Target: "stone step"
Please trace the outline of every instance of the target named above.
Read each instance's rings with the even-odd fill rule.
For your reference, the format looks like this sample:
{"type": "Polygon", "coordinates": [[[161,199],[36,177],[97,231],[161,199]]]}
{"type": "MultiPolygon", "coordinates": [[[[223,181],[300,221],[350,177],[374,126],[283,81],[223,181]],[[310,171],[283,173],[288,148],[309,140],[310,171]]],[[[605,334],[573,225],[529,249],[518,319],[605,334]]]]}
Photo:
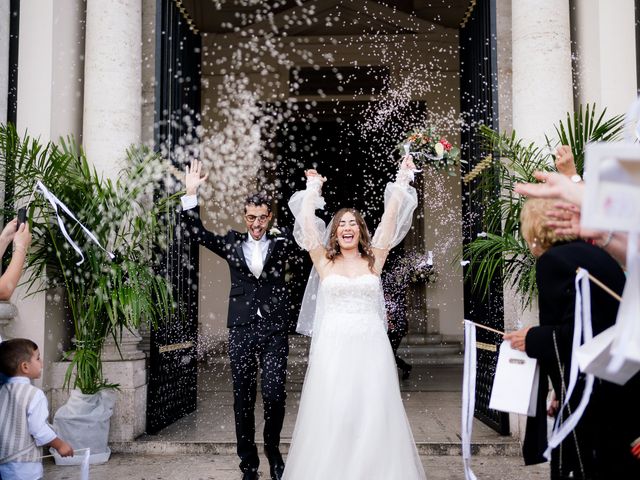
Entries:
{"type": "MultiPolygon", "coordinates": [[[[398,355],[410,363],[416,365],[463,365],[462,347],[460,343],[441,343],[435,344],[427,341],[423,343],[402,343],[398,350],[398,355]]],[[[289,356],[289,364],[305,367],[308,360],[308,354],[310,342],[309,337],[295,336],[290,337],[289,356]]],[[[227,354],[209,357],[207,361],[208,365],[227,365],[229,360],[227,354]]],[[[413,336],[409,340],[414,340],[413,336]]]]}
{"type": "MultiPolygon", "coordinates": [[[[168,455],[172,454],[189,455],[232,455],[236,454],[236,442],[160,441],[153,440],[153,436],[145,436],[145,439],[131,442],[119,442],[109,443],[112,452],[139,455],[168,455]]],[[[481,442],[472,442],[471,448],[473,456],[522,456],[521,445],[517,440],[504,437],[505,441],[481,442]]],[[[461,456],[461,444],[457,442],[417,442],[417,448],[420,455],[435,456],[461,456]]],[[[284,455],[289,452],[290,440],[282,440],[280,446],[281,451],[284,455]]],[[[257,442],[259,452],[263,450],[262,444],[257,442]]]]}

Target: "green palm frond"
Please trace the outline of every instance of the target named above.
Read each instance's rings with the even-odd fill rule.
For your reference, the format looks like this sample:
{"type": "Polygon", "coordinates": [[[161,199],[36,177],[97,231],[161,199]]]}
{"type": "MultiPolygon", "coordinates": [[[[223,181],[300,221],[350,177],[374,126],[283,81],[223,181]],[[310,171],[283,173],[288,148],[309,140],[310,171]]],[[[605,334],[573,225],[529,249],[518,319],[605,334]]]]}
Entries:
{"type": "MultiPolygon", "coordinates": [[[[513,191],[517,183],[535,182],[534,172],[540,170],[554,170],[553,157],[548,147],[541,147],[518,138],[516,133],[497,132],[484,125],[479,127],[479,138],[485,150],[493,153],[493,164],[480,173],[476,187],[472,192],[471,201],[481,203],[484,208],[482,224],[486,236],[476,238],[465,246],[464,256],[472,262],[466,275],[471,279],[474,291],[487,295],[492,281],[498,274],[522,296],[524,306],[529,306],[537,294],[535,279],[535,259],[520,235],[520,214],[524,200],[513,191]]],[[[605,119],[606,108],[597,117],[595,105],[587,105],[584,109],[580,107],[573,115],[567,114],[566,123],[561,122],[555,127],[559,143],[571,146],[579,173],[583,173],[584,149],[587,143],[597,141],[614,141],[620,138],[623,130],[624,115],[605,119]]],[[[547,138],[547,145],[552,143],[547,138]]]]}
{"type": "MultiPolygon", "coordinates": [[[[145,148],[132,148],[127,153],[126,165],[116,180],[103,178],[89,162],[81,148],[70,138],[43,145],[28,136],[19,137],[12,125],[0,125],[0,168],[6,172],[18,202],[29,197],[38,178],[64,203],[107,249],[115,253],[114,261],[88,239],[86,233],[64,213],[60,214],[70,237],[81,247],[85,261],[77,266],[80,257],[62,235],[52,208],[39,193],[33,197],[28,213],[33,239],[27,262],[28,266],[25,282],[31,294],[54,287],[65,288],[69,315],[73,324],[75,347],[65,356],[71,360],[65,381],[65,385],[78,388],[84,393],[94,393],[102,388],[115,387],[103,378],[100,355],[104,341],[111,336],[118,341],[123,329],[135,329],[143,322],[153,327],[173,313],[173,299],[169,279],[158,274],[154,261],[169,227],[162,218],[165,212],[175,207],[177,195],[158,195],[162,173],[166,170],[159,155],[145,148]]],[[[13,214],[16,206],[10,205],[5,213],[13,214]]]]}
{"type": "Polygon", "coordinates": [[[584,161],[584,153],[586,145],[591,142],[595,142],[618,141],[622,136],[624,125],[624,115],[618,115],[611,118],[605,119],[606,109],[605,107],[597,118],[595,104],[587,104],[583,110],[582,104],[572,115],[568,113],[565,122],[560,121],[555,128],[560,144],[569,145],[573,152],[577,170],[579,174],[583,175],[584,161]]]}

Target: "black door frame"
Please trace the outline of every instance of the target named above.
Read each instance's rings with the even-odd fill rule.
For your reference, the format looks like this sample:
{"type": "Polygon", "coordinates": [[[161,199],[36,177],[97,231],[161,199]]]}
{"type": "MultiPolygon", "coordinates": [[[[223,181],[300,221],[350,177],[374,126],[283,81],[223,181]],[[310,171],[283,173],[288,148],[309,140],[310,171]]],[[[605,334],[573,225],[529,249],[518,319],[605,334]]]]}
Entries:
{"type": "MultiPolygon", "coordinates": [[[[147,433],[155,433],[197,408],[198,281],[199,259],[199,245],[183,235],[179,223],[179,211],[167,212],[167,250],[159,260],[161,271],[171,279],[172,291],[177,307],[174,314],[150,333],[149,372],[147,398],[147,433]]],[[[200,122],[201,95],[201,75],[200,66],[201,36],[192,31],[173,0],[157,0],[156,4],[155,109],[154,141],[156,150],[164,149],[172,156],[173,147],[200,122]],[[186,114],[192,119],[192,125],[186,125],[182,120],[186,114]]]]}
{"type": "MultiPolygon", "coordinates": [[[[478,127],[483,124],[498,130],[498,97],[496,19],[496,0],[479,0],[468,21],[460,30],[460,73],[461,111],[464,121],[462,136],[462,157],[469,161],[462,169],[462,175],[466,174],[487,154],[478,138],[478,127]]],[[[504,331],[503,275],[493,277],[487,297],[473,288],[470,272],[466,270],[464,285],[464,302],[465,318],[504,331]]],[[[497,353],[479,349],[477,361],[476,402],[475,416],[499,433],[505,435],[510,434],[509,415],[488,408],[497,359],[497,353]]],[[[463,245],[468,245],[483,229],[484,203],[476,190],[479,180],[462,184],[463,222],[463,245]]],[[[480,328],[477,333],[478,341],[495,344],[501,343],[499,336],[480,328]]],[[[490,195],[495,196],[500,194],[500,185],[496,184],[490,195]]],[[[469,265],[467,269],[472,269],[474,265],[469,265]]]]}

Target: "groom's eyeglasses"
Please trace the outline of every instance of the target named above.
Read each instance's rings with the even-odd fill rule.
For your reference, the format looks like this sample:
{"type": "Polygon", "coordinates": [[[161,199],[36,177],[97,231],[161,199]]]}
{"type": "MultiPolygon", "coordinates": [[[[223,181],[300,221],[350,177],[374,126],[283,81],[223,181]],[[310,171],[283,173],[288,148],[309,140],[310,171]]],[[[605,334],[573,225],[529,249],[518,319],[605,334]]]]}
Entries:
{"type": "Polygon", "coordinates": [[[258,220],[260,224],[261,223],[265,223],[268,219],[268,215],[262,215],[258,216],[252,215],[245,215],[244,219],[245,218],[247,222],[252,223],[256,221],[254,220],[258,220]]]}

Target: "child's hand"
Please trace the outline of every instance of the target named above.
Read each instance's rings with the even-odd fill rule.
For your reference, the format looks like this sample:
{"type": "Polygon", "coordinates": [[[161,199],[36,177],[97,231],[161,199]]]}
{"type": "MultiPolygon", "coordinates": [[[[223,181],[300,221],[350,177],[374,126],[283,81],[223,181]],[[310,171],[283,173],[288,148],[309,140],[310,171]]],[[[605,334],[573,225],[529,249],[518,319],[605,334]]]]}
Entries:
{"type": "Polygon", "coordinates": [[[61,441],[61,443],[60,447],[56,449],[61,456],[64,457],[73,456],[74,454],[73,448],[67,443],[63,441],[61,441]]]}
{"type": "Polygon", "coordinates": [[[58,453],[63,457],[73,456],[74,454],[73,448],[69,444],[58,437],[49,444],[51,447],[55,448],[58,453]]]}

